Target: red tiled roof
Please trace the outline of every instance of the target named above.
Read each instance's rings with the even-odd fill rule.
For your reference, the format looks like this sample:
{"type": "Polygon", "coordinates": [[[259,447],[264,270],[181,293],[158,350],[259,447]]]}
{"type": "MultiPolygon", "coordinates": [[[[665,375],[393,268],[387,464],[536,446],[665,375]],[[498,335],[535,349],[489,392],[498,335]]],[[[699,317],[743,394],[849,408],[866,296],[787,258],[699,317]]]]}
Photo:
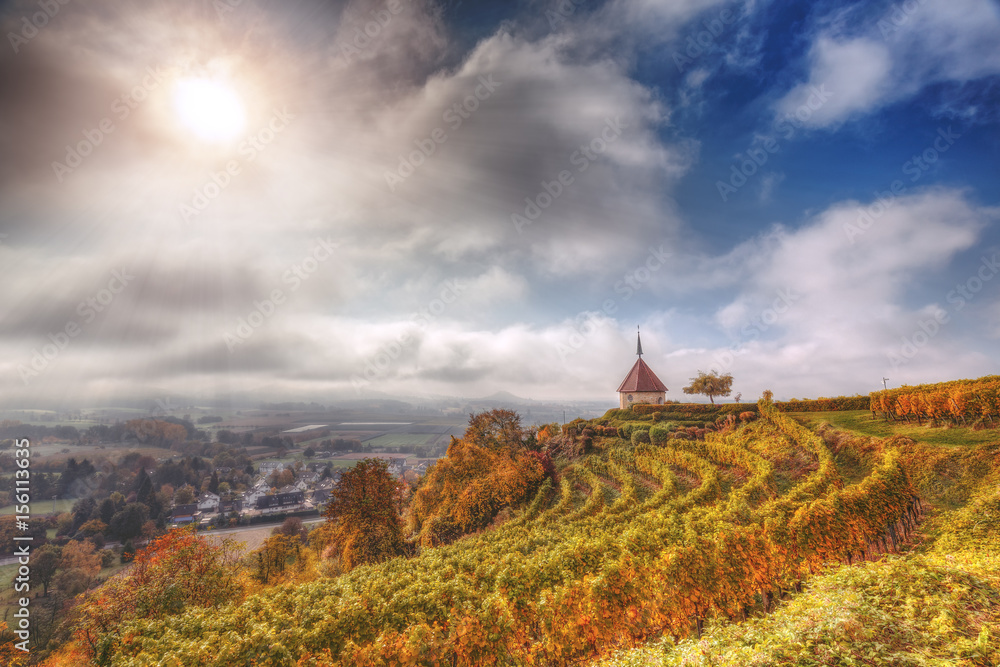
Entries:
{"type": "Polygon", "coordinates": [[[668,391],[667,387],[663,384],[655,374],[643,360],[639,358],[621,384],[617,391],[620,393],[627,392],[668,391]]]}

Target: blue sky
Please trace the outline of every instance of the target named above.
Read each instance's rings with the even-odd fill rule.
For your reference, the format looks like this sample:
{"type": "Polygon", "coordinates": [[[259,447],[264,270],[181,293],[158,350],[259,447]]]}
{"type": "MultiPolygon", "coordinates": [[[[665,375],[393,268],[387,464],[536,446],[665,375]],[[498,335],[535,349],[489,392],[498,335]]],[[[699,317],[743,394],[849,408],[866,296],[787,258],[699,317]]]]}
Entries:
{"type": "Polygon", "coordinates": [[[0,394],[7,403],[92,400],[138,392],[210,399],[233,394],[327,401],[373,395],[488,395],[501,390],[536,399],[609,399],[633,360],[635,326],[642,326],[646,359],[676,397],[698,370],[732,372],[745,399],[771,388],[779,398],[864,393],[879,387],[996,373],[1000,317],[995,258],[1000,246],[1000,4],[987,0],[912,0],[908,2],[747,2],[646,0],[481,2],[406,0],[283,3],[209,2],[70,4],[43,18],[36,2],[6,2],[0,12],[6,43],[0,53],[0,168],[0,253],[7,274],[0,302],[0,394]]]}

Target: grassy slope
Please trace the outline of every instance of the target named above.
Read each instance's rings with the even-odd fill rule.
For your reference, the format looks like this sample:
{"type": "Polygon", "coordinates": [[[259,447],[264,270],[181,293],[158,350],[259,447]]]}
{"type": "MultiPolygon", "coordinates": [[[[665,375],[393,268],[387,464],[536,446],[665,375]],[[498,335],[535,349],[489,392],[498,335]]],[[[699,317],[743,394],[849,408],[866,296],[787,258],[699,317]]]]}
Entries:
{"type": "MultiPolygon", "coordinates": [[[[742,666],[747,665],[946,665],[979,666],[1000,665],[1000,487],[991,479],[959,510],[935,513],[922,527],[924,541],[905,554],[857,566],[838,566],[811,581],[804,592],[788,600],[775,613],[740,623],[711,626],[701,638],[674,642],[668,637],[641,649],[626,651],[596,663],[594,667],[624,667],[682,665],[742,666]]],[[[912,427],[891,430],[870,419],[870,413],[861,411],[836,413],[800,413],[793,416],[814,427],[823,422],[864,435],[904,434],[939,447],[973,446],[998,440],[996,432],[912,427]]]]}
{"type": "Polygon", "coordinates": [[[831,424],[835,428],[866,436],[887,437],[894,435],[903,435],[923,444],[945,446],[969,446],[1000,441],[1000,432],[993,430],[985,430],[975,431],[966,427],[944,428],[932,428],[913,424],[907,425],[900,423],[889,422],[879,419],[872,419],[870,411],[845,411],[843,412],[804,412],[787,414],[808,427],[814,428],[824,422],[831,424]]]}
{"type": "MultiPolygon", "coordinates": [[[[51,500],[42,500],[29,503],[31,517],[39,517],[53,513],[53,506],[56,514],[71,511],[73,506],[77,501],[73,499],[59,499],[54,502],[51,500]]],[[[0,508],[0,515],[14,514],[17,506],[12,504],[0,508]]]]}

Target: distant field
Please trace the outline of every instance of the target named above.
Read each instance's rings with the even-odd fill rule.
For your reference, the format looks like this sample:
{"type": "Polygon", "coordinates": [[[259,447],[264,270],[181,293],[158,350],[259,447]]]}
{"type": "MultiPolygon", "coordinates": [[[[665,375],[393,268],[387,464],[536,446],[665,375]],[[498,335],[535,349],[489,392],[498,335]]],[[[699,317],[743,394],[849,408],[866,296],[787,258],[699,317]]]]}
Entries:
{"type": "Polygon", "coordinates": [[[18,564],[13,564],[0,566],[0,582],[2,582],[2,587],[0,587],[0,605],[6,613],[12,613],[16,604],[16,600],[23,594],[16,592],[12,582],[18,571],[18,564]]]}
{"type": "Polygon", "coordinates": [[[962,427],[947,428],[920,426],[913,424],[907,425],[900,422],[887,422],[881,419],[873,419],[870,411],[859,411],[787,413],[801,423],[811,427],[827,422],[837,428],[868,436],[887,437],[894,435],[901,435],[909,437],[916,441],[932,445],[955,446],[974,445],[1000,441],[1000,430],[987,429],[978,431],[962,427]]]}
{"type": "MultiPolygon", "coordinates": [[[[221,531],[215,530],[202,532],[198,534],[212,544],[221,545],[226,538],[231,538],[238,543],[243,543],[242,549],[244,553],[258,549],[280,524],[265,524],[255,528],[225,529],[221,531]]],[[[303,523],[310,529],[325,521],[325,519],[308,518],[303,523]]]]}
{"type": "Polygon", "coordinates": [[[353,467],[357,464],[357,459],[338,459],[334,459],[324,460],[324,463],[328,463],[332,468],[341,469],[348,469],[353,467]]]}
{"type": "Polygon", "coordinates": [[[268,525],[255,529],[242,531],[238,533],[224,533],[220,534],[209,531],[204,533],[200,533],[210,544],[221,545],[226,538],[231,538],[238,543],[243,543],[241,549],[243,553],[248,553],[262,546],[265,540],[271,535],[275,525],[268,525]]]}
{"type": "MultiPolygon", "coordinates": [[[[236,429],[259,428],[274,428],[291,426],[302,418],[302,413],[294,413],[293,416],[283,415],[235,415],[228,418],[221,422],[212,424],[213,429],[236,429]]],[[[310,423],[319,423],[319,419],[310,423]]]]}
{"type": "Polygon", "coordinates": [[[325,424],[313,424],[309,425],[301,426],[282,431],[281,434],[295,434],[304,433],[310,431],[318,431],[329,427],[325,424]]]}
{"type": "MultiPolygon", "coordinates": [[[[51,500],[42,500],[29,503],[32,516],[39,516],[53,512],[53,501],[51,500]]],[[[61,499],[54,502],[55,512],[59,513],[71,511],[76,499],[61,499]]],[[[9,505],[0,509],[0,515],[6,515],[15,514],[15,505],[9,505]]]]}
{"type": "Polygon", "coordinates": [[[317,445],[327,439],[331,439],[331,436],[321,436],[323,437],[318,437],[307,440],[303,440],[296,443],[296,447],[303,448],[303,449],[311,445],[317,445]]]}
{"type": "Polygon", "coordinates": [[[28,425],[53,427],[62,426],[72,426],[76,428],[81,432],[89,428],[103,423],[108,424],[107,420],[90,420],[86,419],[80,420],[66,420],[46,421],[35,419],[28,419],[15,417],[16,420],[28,425]]]}
{"type": "Polygon", "coordinates": [[[375,453],[352,453],[350,454],[343,454],[333,460],[334,463],[341,462],[350,462],[352,465],[358,461],[367,458],[372,458],[395,459],[402,458],[410,455],[401,454],[375,453]]]}
{"type": "Polygon", "coordinates": [[[404,433],[391,433],[369,439],[364,441],[364,444],[376,447],[421,446],[430,444],[439,437],[435,435],[404,433]]]}
{"type": "Polygon", "coordinates": [[[44,443],[34,440],[30,440],[30,448],[33,457],[41,457],[59,454],[64,449],[68,449],[72,452],[76,447],[64,442],[44,443]]]}

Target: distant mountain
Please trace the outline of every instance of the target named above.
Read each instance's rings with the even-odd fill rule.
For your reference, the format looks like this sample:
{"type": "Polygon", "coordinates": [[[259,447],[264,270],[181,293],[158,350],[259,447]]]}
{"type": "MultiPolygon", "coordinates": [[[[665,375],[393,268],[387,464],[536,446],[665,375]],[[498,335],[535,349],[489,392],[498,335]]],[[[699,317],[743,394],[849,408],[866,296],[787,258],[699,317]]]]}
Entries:
{"type": "Polygon", "coordinates": [[[510,403],[522,405],[534,402],[530,399],[523,398],[506,391],[497,391],[497,392],[487,397],[476,399],[469,399],[469,402],[477,402],[510,403]]]}

